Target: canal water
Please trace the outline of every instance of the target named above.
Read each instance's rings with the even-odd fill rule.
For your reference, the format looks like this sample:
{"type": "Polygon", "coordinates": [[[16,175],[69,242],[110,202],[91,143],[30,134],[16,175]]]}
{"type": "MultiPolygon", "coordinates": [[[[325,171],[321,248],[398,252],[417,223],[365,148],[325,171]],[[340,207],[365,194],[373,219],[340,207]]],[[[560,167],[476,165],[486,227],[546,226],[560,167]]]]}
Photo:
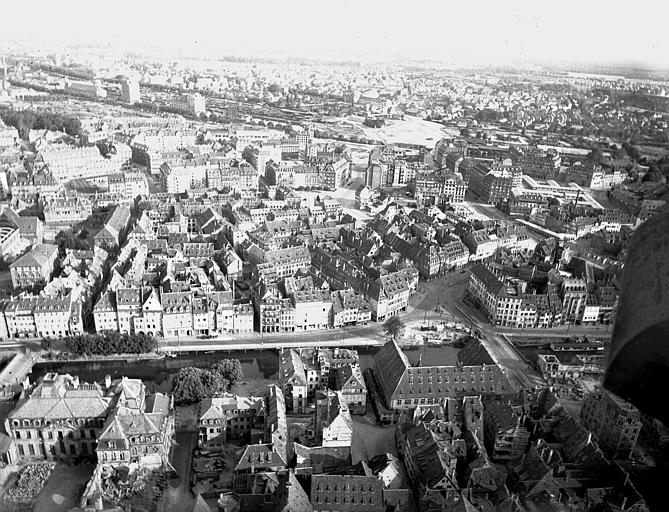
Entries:
{"type": "MultiPolygon", "coordinates": [[[[184,355],[173,358],[164,358],[160,360],[126,361],[75,362],[57,361],[35,364],[31,377],[32,382],[38,382],[46,373],[53,372],[78,376],[81,382],[102,382],[107,374],[114,379],[125,377],[142,379],[150,392],[169,392],[172,380],[181,368],[192,366],[208,369],[221,359],[239,359],[242,366],[245,381],[278,381],[279,358],[278,351],[272,350],[252,351],[242,351],[220,352],[208,354],[184,355]]],[[[423,365],[454,364],[457,349],[447,347],[423,347],[422,350],[408,348],[405,352],[411,364],[416,366],[421,360],[423,365]]],[[[373,355],[378,351],[378,347],[359,347],[358,351],[360,356],[360,364],[363,369],[373,366],[373,355]]]]}

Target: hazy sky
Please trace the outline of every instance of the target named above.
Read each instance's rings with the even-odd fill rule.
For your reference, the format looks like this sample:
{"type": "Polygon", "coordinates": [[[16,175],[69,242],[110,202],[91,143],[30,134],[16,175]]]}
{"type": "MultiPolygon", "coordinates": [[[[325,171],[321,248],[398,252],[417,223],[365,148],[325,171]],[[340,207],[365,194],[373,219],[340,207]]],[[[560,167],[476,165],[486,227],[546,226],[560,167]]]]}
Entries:
{"type": "Polygon", "coordinates": [[[1,40],[18,39],[37,46],[70,43],[106,44],[134,50],[179,49],[188,54],[225,55],[235,53],[334,58],[360,57],[383,58],[394,56],[482,62],[543,61],[631,61],[669,68],[669,31],[666,27],[669,3],[642,1],[615,2],[600,0],[464,2],[420,0],[416,1],[346,0],[239,1],[81,0],[1,0],[0,11],[3,19],[1,40]]]}

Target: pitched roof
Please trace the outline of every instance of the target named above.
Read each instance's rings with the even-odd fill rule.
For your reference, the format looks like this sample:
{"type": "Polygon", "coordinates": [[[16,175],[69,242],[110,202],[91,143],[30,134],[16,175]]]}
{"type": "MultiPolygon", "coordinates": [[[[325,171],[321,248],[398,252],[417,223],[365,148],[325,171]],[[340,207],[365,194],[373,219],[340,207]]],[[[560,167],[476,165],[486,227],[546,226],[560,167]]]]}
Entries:
{"type": "Polygon", "coordinates": [[[402,351],[395,341],[390,341],[381,348],[374,357],[377,374],[386,397],[391,397],[396,391],[407,369],[410,365],[407,357],[402,351]]]}
{"type": "Polygon", "coordinates": [[[273,449],[273,444],[269,443],[257,444],[246,446],[233,471],[243,471],[251,469],[256,470],[264,468],[271,469],[269,468],[283,467],[287,464],[278,452],[273,449]]]}
{"type": "Polygon", "coordinates": [[[317,509],[322,510],[373,511],[377,510],[384,511],[385,507],[383,500],[383,483],[377,478],[373,476],[347,475],[321,475],[312,475],[311,496],[312,505],[317,509]]]}
{"type": "Polygon", "coordinates": [[[34,245],[30,251],[22,256],[10,265],[10,268],[25,267],[41,267],[57,254],[58,250],[58,246],[51,244],[47,244],[39,243],[34,245]]]}

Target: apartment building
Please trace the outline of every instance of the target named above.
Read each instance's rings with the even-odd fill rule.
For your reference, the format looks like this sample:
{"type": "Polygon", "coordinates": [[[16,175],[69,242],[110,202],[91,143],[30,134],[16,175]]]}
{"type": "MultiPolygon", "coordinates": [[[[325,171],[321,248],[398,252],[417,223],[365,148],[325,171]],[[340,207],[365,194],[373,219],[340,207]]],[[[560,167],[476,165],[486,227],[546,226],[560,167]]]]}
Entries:
{"type": "Polygon", "coordinates": [[[198,444],[203,445],[224,445],[230,440],[240,440],[247,443],[251,443],[251,436],[255,432],[256,436],[262,436],[268,411],[264,397],[244,397],[231,394],[210,398],[205,398],[199,405],[197,425],[198,433],[198,444]]]}
{"type": "Polygon", "coordinates": [[[77,196],[69,197],[70,196],[60,197],[57,196],[46,199],[42,204],[45,224],[49,225],[58,224],[62,224],[72,226],[89,218],[92,214],[92,204],[89,198],[77,196]]]}
{"type": "Polygon", "coordinates": [[[58,249],[57,245],[38,243],[33,246],[30,251],[22,256],[10,265],[10,272],[13,288],[17,290],[43,285],[47,283],[54,268],[54,265],[58,255],[58,249]]]}
{"type": "Polygon", "coordinates": [[[351,414],[363,415],[366,414],[367,396],[367,388],[358,363],[351,363],[329,370],[329,389],[341,392],[342,397],[347,404],[351,414]]]}
{"type": "Polygon", "coordinates": [[[632,457],[642,426],[642,422],[639,410],[631,404],[608,391],[598,391],[586,395],[581,412],[581,424],[595,436],[601,449],[609,456],[614,459],[628,459],[632,457]]]}

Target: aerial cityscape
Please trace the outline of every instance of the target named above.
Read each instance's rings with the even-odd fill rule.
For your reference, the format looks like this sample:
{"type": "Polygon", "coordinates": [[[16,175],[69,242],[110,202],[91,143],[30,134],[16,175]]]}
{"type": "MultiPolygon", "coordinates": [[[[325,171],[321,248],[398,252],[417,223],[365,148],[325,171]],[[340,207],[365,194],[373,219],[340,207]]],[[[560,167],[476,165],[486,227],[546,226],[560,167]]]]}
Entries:
{"type": "Polygon", "coordinates": [[[328,0],[318,9],[305,2],[159,3],[106,3],[85,11],[83,2],[29,2],[33,15],[14,2],[0,7],[8,26],[0,38],[0,511],[291,512],[659,512],[668,510],[662,487],[669,479],[669,417],[658,387],[666,368],[669,244],[669,49],[648,19],[648,33],[638,31],[639,12],[601,14],[601,26],[627,41],[589,44],[582,31],[602,3],[586,2],[569,41],[554,41],[571,17],[550,1],[543,9],[520,2],[508,6],[328,0]]]}

